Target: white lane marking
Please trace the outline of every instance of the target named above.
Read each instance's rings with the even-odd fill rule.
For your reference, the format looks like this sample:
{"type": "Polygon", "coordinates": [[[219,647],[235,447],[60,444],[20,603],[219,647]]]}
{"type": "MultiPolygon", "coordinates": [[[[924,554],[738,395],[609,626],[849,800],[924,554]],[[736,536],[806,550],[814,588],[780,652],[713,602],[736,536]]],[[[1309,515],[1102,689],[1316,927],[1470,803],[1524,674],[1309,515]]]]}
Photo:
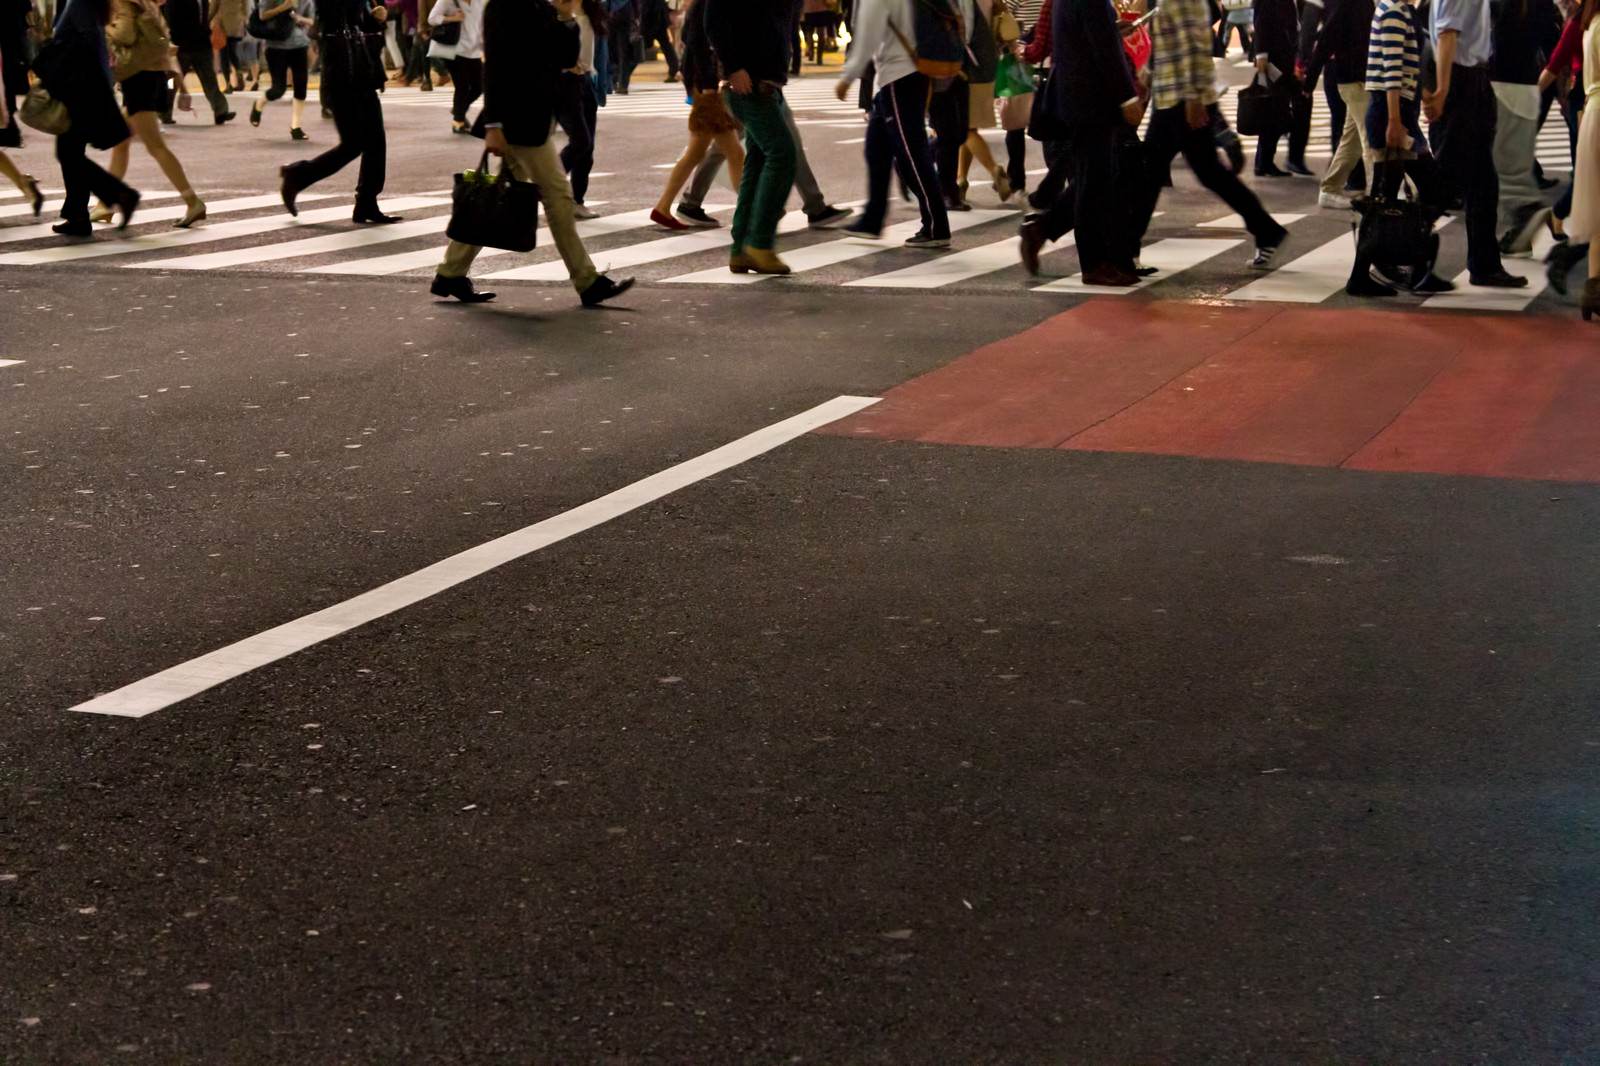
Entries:
{"type": "MultiPolygon", "coordinates": [[[[1241,215],[1231,214],[1221,218],[1198,224],[1197,228],[1208,229],[1245,229],[1246,225],[1241,215]]],[[[1304,214],[1277,214],[1272,217],[1281,225],[1287,227],[1305,218],[1304,214]]]]}
{"type": "MultiPolygon", "coordinates": [[[[854,237],[847,237],[788,251],[780,250],[780,255],[795,273],[802,273],[899,249],[903,242],[921,229],[920,219],[912,219],[889,227],[877,241],[854,237]]],[[[666,279],[665,283],[745,285],[770,280],[771,276],[754,274],[735,275],[724,267],[710,269],[666,279]]],[[[951,234],[1003,218],[1016,216],[1016,211],[985,209],[950,214],[951,234]]]]}
{"type": "MultiPolygon", "coordinates": [[[[9,204],[0,206],[0,218],[19,217],[32,215],[32,204],[9,204]]],[[[177,198],[179,194],[171,191],[143,193],[142,204],[157,200],[177,198]]],[[[54,214],[61,208],[63,202],[58,196],[46,200],[40,212],[54,214]]]]}
{"type": "Polygon", "coordinates": [[[1343,289],[1349,277],[1355,255],[1355,242],[1352,234],[1345,233],[1310,252],[1223,296],[1227,300],[1302,303],[1320,303],[1343,289]]]}
{"type": "Polygon", "coordinates": [[[21,360],[0,359],[0,368],[18,365],[20,365],[25,361],[21,360]]]}
{"type": "MultiPolygon", "coordinates": [[[[591,254],[603,272],[659,262],[667,259],[730,247],[730,239],[726,230],[704,230],[621,247],[591,254]]],[[[489,279],[552,281],[565,280],[568,276],[564,262],[556,260],[485,275],[489,279]]],[[[791,234],[808,228],[808,220],[802,210],[785,214],[778,227],[778,234],[791,234]]]]}
{"type": "MultiPolygon", "coordinates": [[[[124,264],[124,269],[191,270],[222,269],[284,259],[296,258],[370,247],[444,232],[449,222],[449,214],[408,221],[396,224],[364,228],[293,241],[231,249],[210,253],[129,264],[124,264]]],[[[595,201],[596,207],[605,201],[595,201]]]]}
{"type": "Polygon", "coordinates": [[[837,140],[834,143],[838,145],[849,145],[864,144],[866,140],[865,136],[864,137],[852,138],[837,140]]]}
{"type": "Polygon", "coordinates": [[[1470,283],[1470,272],[1464,272],[1454,279],[1457,289],[1453,292],[1438,294],[1422,302],[1424,308],[1444,310],[1474,310],[1511,312],[1522,311],[1548,287],[1548,278],[1543,261],[1554,242],[1546,229],[1540,229],[1531,259],[1503,257],[1504,268],[1513,275],[1528,278],[1528,287],[1520,289],[1498,289],[1473,287],[1470,283]]]}
{"type": "MultiPolygon", "coordinates": [[[[208,213],[213,215],[236,211],[243,211],[281,205],[281,198],[277,193],[221,200],[207,205],[208,213]]],[[[53,222],[0,229],[0,243],[12,243],[56,236],[52,230],[53,222]]],[[[136,210],[131,232],[137,233],[141,224],[179,219],[187,212],[187,206],[136,210]]],[[[125,234],[118,236],[118,230],[105,226],[96,228],[103,241],[125,241],[131,239],[125,234]]],[[[102,244],[53,245],[50,250],[96,248],[102,244]]],[[[306,194],[301,197],[302,201],[331,198],[331,194],[306,194]]],[[[67,259],[83,257],[80,253],[63,257],[67,259]]],[[[40,262],[56,261],[50,258],[40,262]]]]}
{"type": "Polygon", "coordinates": [[[1214,239],[1172,238],[1155,242],[1141,249],[1140,259],[1145,266],[1158,268],[1159,274],[1140,279],[1134,286],[1126,287],[1091,286],[1084,283],[1082,274],[1056,280],[1033,289],[1038,292],[1109,295],[1124,295],[1172,278],[1193,267],[1244,243],[1236,239],[1214,239]]]}
{"type": "MultiPolygon", "coordinates": [[[[372,276],[386,275],[436,266],[444,253],[442,248],[434,247],[390,255],[321,266],[303,268],[300,273],[315,273],[372,276]]],[[[581,222],[577,226],[579,237],[587,240],[650,225],[650,209],[643,209],[581,222]]],[[[477,260],[511,253],[505,249],[484,248],[478,253],[477,260]]],[[[705,205],[707,213],[730,211],[733,205],[705,205]]]]}
{"type": "MultiPolygon", "coordinates": [[[[0,255],[0,265],[31,265],[72,261],[82,259],[139,253],[213,242],[241,236],[251,236],[315,224],[349,219],[351,206],[344,205],[311,211],[302,211],[298,219],[282,214],[250,218],[188,230],[174,230],[137,236],[118,241],[103,241],[54,247],[0,255]]],[[[388,200],[384,205],[386,210],[399,211],[445,205],[449,200],[421,197],[388,200]]]]}
{"type": "Polygon", "coordinates": [[[600,525],[773,450],[801,436],[879,402],[873,397],[841,396],[562,513],[464,551],[343,602],[273,628],[73,706],[72,711],[141,718],[239,676],[426,599],[505,564],[600,525]]]}
{"type": "MultiPolygon", "coordinates": [[[[1002,270],[1021,266],[1019,253],[1020,241],[1019,237],[1010,237],[1001,241],[969,249],[897,270],[847,282],[845,287],[869,287],[923,289],[938,288],[1002,270]]],[[[1048,244],[1041,250],[1041,256],[1054,254],[1072,246],[1075,241],[1070,233],[1060,241],[1048,244]]]]}

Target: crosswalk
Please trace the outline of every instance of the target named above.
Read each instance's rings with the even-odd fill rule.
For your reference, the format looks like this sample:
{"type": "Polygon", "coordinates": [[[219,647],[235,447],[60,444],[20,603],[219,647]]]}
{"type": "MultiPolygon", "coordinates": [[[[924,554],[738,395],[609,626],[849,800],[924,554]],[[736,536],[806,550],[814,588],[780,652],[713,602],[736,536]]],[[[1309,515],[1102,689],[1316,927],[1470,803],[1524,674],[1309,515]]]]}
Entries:
{"type": "MultiPolygon", "coordinates": [[[[1355,250],[1348,215],[1327,212],[1279,215],[1291,238],[1273,269],[1258,273],[1247,266],[1253,248],[1238,216],[1156,217],[1141,256],[1158,273],[1131,290],[1111,290],[1085,285],[1067,239],[1045,248],[1047,271],[1061,276],[1039,279],[1027,277],[1018,260],[1017,209],[997,205],[951,215],[953,247],[940,253],[903,247],[920,223],[902,214],[877,241],[811,228],[801,211],[782,218],[780,248],[794,275],[780,279],[728,271],[726,228],[668,234],[651,225],[647,209],[617,211],[579,224],[579,231],[600,269],[637,276],[646,283],[678,287],[824,287],[883,292],[1008,292],[1041,298],[1140,294],[1150,298],[1317,304],[1349,302],[1343,291],[1355,250]]],[[[92,242],[63,242],[44,223],[0,221],[0,266],[44,268],[75,264],[150,272],[271,273],[377,278],[427,277],[438,264],[444,244],[450,200],[440,191],[386,199],[385,208],[407,216],[395,226],[353,226],[347,196],[307,194],[299,218],[287,216],[273,194],[215,199],[208,223],[189,231],[169,228],[182,206],[145,208],[125,234],[104,228],[92,242]]],[[[1517,312],[1547,299],[1541,261],[1510,259],[1507,267],[1530,278],[1530,288],[1513,291],[1473,289],[1462,275],[1460,291],[1430,298],[1422,306],[1441,310],[1517,312]]],[[[474,276],[491,283],[566,284],[567,272],[546,232],[530,256],[484,249],[474,276]]],[[[1456,274],[1465,260],[1459,225],[1445,229],[1441,274],[1456,274]]],[[[725,216],[732,204],[709,205],[707,209],[725,216]]]]}

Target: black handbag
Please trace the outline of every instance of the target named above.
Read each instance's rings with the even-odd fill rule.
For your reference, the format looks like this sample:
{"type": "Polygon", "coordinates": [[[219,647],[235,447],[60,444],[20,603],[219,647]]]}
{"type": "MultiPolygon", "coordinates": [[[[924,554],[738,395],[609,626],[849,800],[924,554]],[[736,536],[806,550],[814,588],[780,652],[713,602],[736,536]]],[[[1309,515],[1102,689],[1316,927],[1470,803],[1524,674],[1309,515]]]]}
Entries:
{"type": "Polygon", "coordinates": [[[512,180],[509,165],[503,162],[497,175],[489,172],[489,153],[485,151],[476,170],[455,174],[451,217],[446,233],[452,241],[483,247],[492,247],[517,252],[529,252],[536,248],[540,197],[539,188],[533,184],[512,180]]]}
{"type": "Polygon", "coordinates": [[[247,21],[247,31],[249,35],[263,41],[281,42],[289,39],[293,35],[294,23],[290,12],[285,12],[268,20],[262,18],[260,14],[260,3],[252,6],[247,21]]]}
{"type": "Polygon", "coordinates": [[[1353,205],[1361,215],[1357,236],[1357,255],[1364,261],[1381,265],[1418,266],[1429,265],[1436,256],[1437,238],[1433,232],[1434,213],[1425,205],[1407,195],[1395,200],[1381,195],[1358,199],[1353,205]]]}
{"type": "Polygon", "coordinates": [[[457,46],[460,42],[463,24],[459,21],[442,22],[439,26],[431,28],[431,40],[443,46],[452,47],[457,46]]]}
{"type": "Polygon", "coordinates": [[[1271,85],[1266,83],[1263,76],[1258,75],[1257,80],[1239,92],[1236,125],[1237,133],[1246,136],[1272,136],[1280,134],[1289,128],[1291,103],[1288,96],[1271,85]]]}

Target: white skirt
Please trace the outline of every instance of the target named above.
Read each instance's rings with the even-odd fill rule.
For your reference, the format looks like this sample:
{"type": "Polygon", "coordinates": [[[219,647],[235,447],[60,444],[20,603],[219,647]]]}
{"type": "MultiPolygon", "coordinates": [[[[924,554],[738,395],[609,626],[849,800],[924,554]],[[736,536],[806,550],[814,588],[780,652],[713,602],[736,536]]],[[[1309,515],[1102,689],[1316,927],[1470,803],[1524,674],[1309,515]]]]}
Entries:
{"type": "Polygon", "coordinates": [[[1565,230],[1574,241],[1582,241],[1600,238],[1600,100],[1591,99],[1582,116],[1578,137],[1573,201],[1570,215],[1565,224],[1565,230]]]}

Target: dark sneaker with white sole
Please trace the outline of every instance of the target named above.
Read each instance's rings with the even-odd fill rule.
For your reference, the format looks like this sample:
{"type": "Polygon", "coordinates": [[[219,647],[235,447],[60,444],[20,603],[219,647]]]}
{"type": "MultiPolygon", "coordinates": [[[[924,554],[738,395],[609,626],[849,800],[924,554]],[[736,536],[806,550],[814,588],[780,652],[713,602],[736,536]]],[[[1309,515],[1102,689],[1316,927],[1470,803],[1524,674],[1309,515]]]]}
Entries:
{"type": "Polygon", "coordinates": [[[931,235],[924,231],[920,231],[904,241],[904,247],[917,249],[936,250],[948,249],[952,245],[949,237],[939,238],[931,235]]]}

